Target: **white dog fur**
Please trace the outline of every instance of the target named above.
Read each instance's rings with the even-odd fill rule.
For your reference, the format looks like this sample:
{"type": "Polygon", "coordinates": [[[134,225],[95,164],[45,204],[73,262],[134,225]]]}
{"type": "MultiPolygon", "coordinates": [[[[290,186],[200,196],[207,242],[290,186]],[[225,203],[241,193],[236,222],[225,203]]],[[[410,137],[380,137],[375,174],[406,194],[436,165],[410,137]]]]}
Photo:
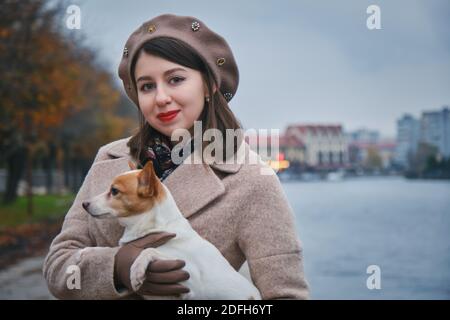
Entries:
{"type": "MultiPolygon", "coordinates": [[[[183,259],[186,263],[184,269],[190,274],[190,278],[180,283],[190,289],[189,293],[181,295],[181,299],[262,299],[258,290],[248,279],[234,269],[215,246],[200,236],[191,226],[186,218],[184,218],[167,187],[157,180],[162,185],[165,195],[162,201],[154,205],[149,211],[125,217],[119,217],[109,205],[108,191],[89,200],[89,206],[86,210],[94,217],[116,217],[121,225],[125,227],[125,231],[119,242],[120,246],[149,234],[162,231],[176,234],[176,237],[155,249],[151,248],[143,250],[134,262],[130,270],[130,278],[134,291],[138,290],[143,283],[148,265],[156,259],[183,259]]],[[[129,179],[136,179],[136,173],[142,170],[132,170],[120,176],[129,175],[129,179]]],[[[167,299],[167,297],[144,296],[148,299],[167,299]]]]}

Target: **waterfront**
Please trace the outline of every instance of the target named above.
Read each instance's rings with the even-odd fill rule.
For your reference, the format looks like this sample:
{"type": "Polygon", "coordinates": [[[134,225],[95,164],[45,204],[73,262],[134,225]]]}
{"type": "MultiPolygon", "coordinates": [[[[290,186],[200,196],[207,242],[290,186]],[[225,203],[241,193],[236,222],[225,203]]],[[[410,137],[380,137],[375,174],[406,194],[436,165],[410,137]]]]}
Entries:
{"type": "MultiPolygon", "coordinates": [[[[340,181],[283,182],[283,186],[296,215],[296,223],[304,248],[306,276],[311,287],[311,299],[450,299],[450,181],[430,181],[408,180],[401,178],[356,178],[340,181]],[[381,270],[381,290],[368,290],[366,284],[367,276],[366,270],[369,265],[378,265],[381,270]]],[[[51,298],[41,274],[42,257],[27,259],[8,269],[0,271],[0,299],[47,299],[51,298]]]]}
{"type": "Polygon", "coordinates": [[[305,271],[311,287],[311,295],[313,299],[450,299],[450,181],[431,181],[409,180],[398,177],[375,177],[373,178],[356,178],[339,181],[283,182],[283,186],[296,215],[296,223],[304,247],[305,271]],[[378,265],[381,270],[381,290],[369,290],[366,285],[366,281],[369,276],[366,272],[368,265],[378,265]]]}

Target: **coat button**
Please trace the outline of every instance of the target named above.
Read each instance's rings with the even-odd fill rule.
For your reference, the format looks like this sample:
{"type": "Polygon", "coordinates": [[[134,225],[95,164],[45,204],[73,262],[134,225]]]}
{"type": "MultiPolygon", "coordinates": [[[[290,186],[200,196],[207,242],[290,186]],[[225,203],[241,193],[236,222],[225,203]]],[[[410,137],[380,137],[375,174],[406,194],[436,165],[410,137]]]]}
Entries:
{"type": "Polygon", "coordinates": [[[200,26],[199,22],[197,21],[193,21],[191,25],[191,27],[194,32],[199,30],[200,26]]]}
{"type": "Polygon", "coordinates": [[[156,31],[156,26],[152,24],[153,25],[149,25],[148,27],[148,31],[147,29],[148,33],[152,33],[156,31]]]}
{"type": "Polygon", "coordinates": [[[216,62],[218,66],[223,66],[221,65],[225,64],[226,61],[225,58],[218,58],[216,62]]]}

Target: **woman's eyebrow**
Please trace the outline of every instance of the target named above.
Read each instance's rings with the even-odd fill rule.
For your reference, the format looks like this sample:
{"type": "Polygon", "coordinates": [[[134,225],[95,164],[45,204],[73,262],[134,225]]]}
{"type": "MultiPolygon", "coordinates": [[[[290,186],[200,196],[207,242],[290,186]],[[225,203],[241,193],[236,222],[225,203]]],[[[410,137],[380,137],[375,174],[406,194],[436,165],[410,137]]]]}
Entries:
{"type": "MultiPolygon", "coordinates": [[[[178,71],[186,71],[185,69],[178,67],[170,69],[166,71],[165,71],[163,75],[165,76],[173,72],[178,71]]],[[[137,82],[144,80],[150,80],[153,78],[150,76],[142,76],[137,79],[137,82]]]]}

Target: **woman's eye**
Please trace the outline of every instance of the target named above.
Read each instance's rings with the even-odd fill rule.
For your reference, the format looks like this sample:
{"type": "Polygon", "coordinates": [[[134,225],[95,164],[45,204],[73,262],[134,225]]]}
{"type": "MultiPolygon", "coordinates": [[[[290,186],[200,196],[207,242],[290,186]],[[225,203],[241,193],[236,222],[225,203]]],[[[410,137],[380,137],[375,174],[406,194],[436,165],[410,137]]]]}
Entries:
{"type": "Polygon", "coordinates": [[[112,196],[116,196],[119,192],[119,190],[113,187],[112,186],[110,191],[112,196]]]}
{"type": "Polygon", "coordinates": [[[148,91],[152,89],[153,88],[153,84],[147,83],[143,85],[142,84],[141,90],[144,91],[148,91]]]}
{"type": "Polygon", "coordinates": [[[171,81],[172,81],[176,83],[182,82],[184,79],[184,78],[179,77],[175,77],[170,80],[171,81]]]}
{"type": "MultiPolygon", "coordinates": [[[[154,89],[155,85],[152,83],[146,83],[141,86],[141,91],[146,92],[151,90],[154,89]]],[[[177,84],[185,80],[185,78],[179,77],[174,77],[170,79],[169,82],[173,84],[177,84]]]]}

